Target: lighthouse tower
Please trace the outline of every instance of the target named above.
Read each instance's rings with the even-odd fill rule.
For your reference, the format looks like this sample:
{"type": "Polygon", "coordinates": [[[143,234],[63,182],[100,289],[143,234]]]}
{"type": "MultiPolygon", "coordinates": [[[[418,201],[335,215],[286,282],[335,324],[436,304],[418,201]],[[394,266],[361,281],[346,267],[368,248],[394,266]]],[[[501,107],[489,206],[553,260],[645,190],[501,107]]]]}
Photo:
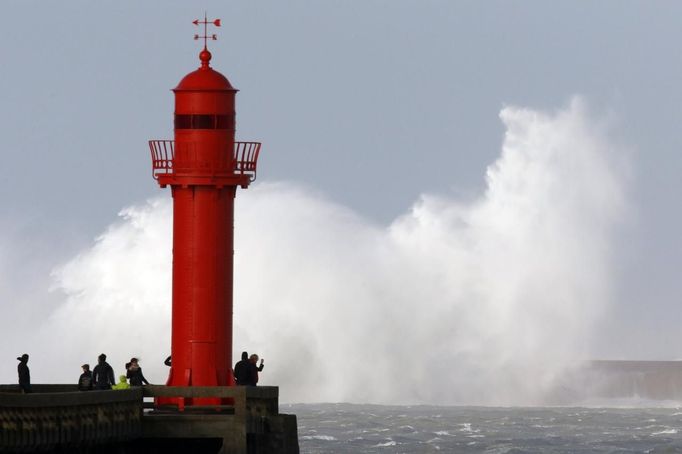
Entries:
{"type": "Polygon", "coordinates": [[[149,140],[154,176],[161,188],[170,186],[173,199],[173,245],[171,366],[167,386],[217,386],[234,384],[232,367],[233,301],[233,248],[234,204],[237,187],[246,188],[255,178],[260,142],[235,142],[235,96],[237,92],[225,76],[210,67],[211,55],[206,45],[207,40],[216,40],[216,35],[207,34],[208,25],[220,26],[220,19],[195,21],[194,25],[203,25],[205,34],[194,39],[204,39],[204,46],[199,55],[200,67],[186,75],[175,88],[174,140],[149,140]]]}

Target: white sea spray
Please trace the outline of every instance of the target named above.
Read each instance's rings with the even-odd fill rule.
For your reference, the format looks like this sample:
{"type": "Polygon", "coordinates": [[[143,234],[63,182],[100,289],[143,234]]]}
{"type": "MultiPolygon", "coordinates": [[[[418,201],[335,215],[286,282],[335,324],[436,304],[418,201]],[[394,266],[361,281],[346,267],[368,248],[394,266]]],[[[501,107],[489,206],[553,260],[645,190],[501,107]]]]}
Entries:
{"type": "MultiPolygon", "coordinates": [[[[264,182],[238,193],[235,226],[235,318],[234,359],[243,349],[266,358],[260,383],[280,386],[283,401],[319,401],[518,404],[541,403],[565,368],[588,356],[595,325],[610,304],[612,282],[611,237],[625,209],[624,189],[626,172],[618,154],[599,122],[595,122],[580,99],[573,99],[566,108],[552,113],[506,106],[499,115],[506,128],[500,157],[486,169],[487,189],[474,200],[462,201],[445,195],[425,194],[404,214],[388,225],[377,225],[308,188],[289,182],[264,182]]],[[[168,191],[145,204],[129,207],[92,245],[55,270],[53,287],[65,297],[38,328],[34,347],[43,350],[42,364],[53,373],[49,380],[72,381],[80,365],[106,351],[118,371],[130,356],[140,356],[146,376],[158,384],[165,381],[167,370],[162,363],[170,348],[171,203],[168,191]]]]}

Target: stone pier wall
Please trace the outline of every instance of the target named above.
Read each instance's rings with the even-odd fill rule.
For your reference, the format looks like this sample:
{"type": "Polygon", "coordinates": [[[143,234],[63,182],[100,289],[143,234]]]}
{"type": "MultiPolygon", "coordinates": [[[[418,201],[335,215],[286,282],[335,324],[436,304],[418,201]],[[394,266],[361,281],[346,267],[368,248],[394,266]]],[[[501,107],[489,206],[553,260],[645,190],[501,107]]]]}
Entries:
{"type": "Polygon", "coordinates": [[[278,414],[278,387],[170,387],[153,385],[126,390],[78,392],[74,385],[33,385],[33,394],[20,394],[17,385],[0,385],[0,452],[111,452],[115,454],[193,452],[201,445],[201,452],[236,453],[274,453],[295,454],[299,453],[296,416],[278,414]],[[159,397],[191,399],[202,398],[219,398],[231,404],[200,407],[186,406],[183,410],[173,406],[156,407],[152,400],[159,397]]]}

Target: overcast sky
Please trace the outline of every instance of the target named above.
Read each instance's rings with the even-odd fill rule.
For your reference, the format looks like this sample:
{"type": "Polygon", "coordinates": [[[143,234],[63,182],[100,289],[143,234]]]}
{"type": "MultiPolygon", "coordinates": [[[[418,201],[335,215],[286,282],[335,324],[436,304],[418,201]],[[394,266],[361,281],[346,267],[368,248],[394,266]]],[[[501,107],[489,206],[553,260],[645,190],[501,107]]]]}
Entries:
{"type": "MultiPolygon", "coordinates": [[[[25,277],[25,266],[45,273],[78,253],[115,220],[120,209],[163,194],[152,179],[147,139],[172,138],[173,88],[185,74],[199,66],[191,21],[207,10],[210,16],[223,18],[218,41],[210,45],[214,68],[224,73],[239,91],[237,102],[237,137],[264,142],[257,179],[264,182],[293,181],[350,209],[379,226],[390,224],[426,192],[463,200],[473,199],[485,189],[485,170],[499,155],[505,131],[498,112],[508,104],[551,112],[565,107],[574,95],[582,96],[594,116],[607,124],[611,140],[630,160],[632,169],[627,188],[628,212],[614,234],[616,304],[599,327],[604,334],[597,355],[616,358],[673,359],[682,357],[682,257],[680,197],[682,193],[682,59],[680,55],[682,2],[576,1],[278,1],[184,2],[177,1],[49,2],[4,1],[0,6],[0,195],[0,230],[6,286],[25,277]]],[[[5,309],[22,300],[21,291],[4,291],[14,299],[0,302],[5,309]]]]}

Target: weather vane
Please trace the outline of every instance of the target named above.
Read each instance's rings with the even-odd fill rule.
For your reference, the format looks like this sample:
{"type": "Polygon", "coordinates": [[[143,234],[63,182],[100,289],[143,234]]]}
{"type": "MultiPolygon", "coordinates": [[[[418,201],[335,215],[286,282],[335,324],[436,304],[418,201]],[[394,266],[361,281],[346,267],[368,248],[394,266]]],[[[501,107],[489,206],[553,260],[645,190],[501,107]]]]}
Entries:
{"type": "Polygon", "coordinates": [[[221,27],[221,19],[216,19],[211,21],[207,20],[206,13],[203,22],[198,19],[193,21],[193,24],[198,26],[203,23],[204,28],[204,32],[203,36],[198,34],[194,34],[194,40],[197,40],[203,37],[204,41],[204,48],[207,49],[207,40],[209,39],[213,40],[217,40],[217,35],[215,34],[208,35],[207,30],[207,25],[211,24],[217,27],[221,27]]]}

